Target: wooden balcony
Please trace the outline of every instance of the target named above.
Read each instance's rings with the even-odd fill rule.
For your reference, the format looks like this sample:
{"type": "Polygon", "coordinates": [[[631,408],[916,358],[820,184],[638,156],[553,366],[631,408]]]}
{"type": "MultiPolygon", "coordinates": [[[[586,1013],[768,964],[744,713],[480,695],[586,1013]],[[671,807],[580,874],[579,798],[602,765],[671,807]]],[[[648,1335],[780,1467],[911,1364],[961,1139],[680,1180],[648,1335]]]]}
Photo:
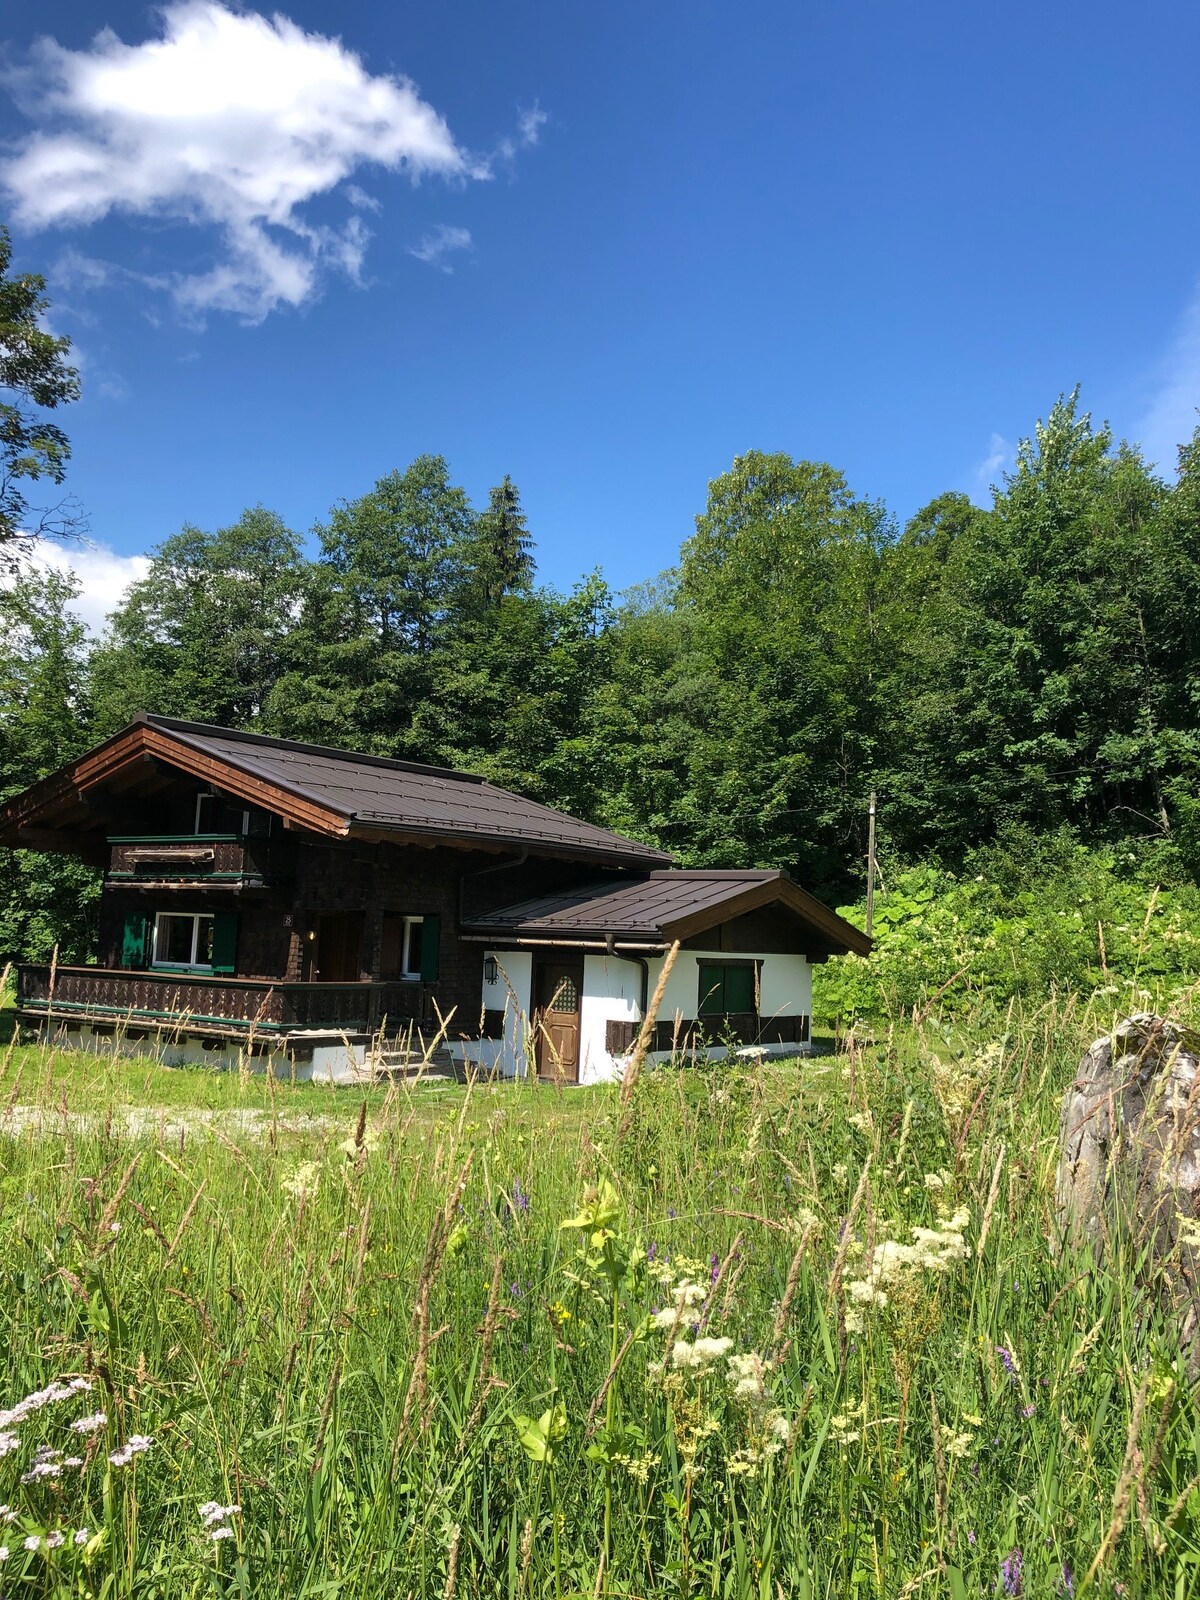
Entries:
{"type": "Polygon", "coordinates": [[[403,981],[331,983],[300,983],[171,972],[58,966],[54,971],[43,965],[21,965],[17,970],[17,1012],[25,1022],[52,1021],[63,1027],[78,1024],[221,1038],[284,1038],[294,1035],[402,1035],[414,1029],[430,1035],[438,1030],[433,985],[403,981]]]}
{"type": "Polygon", "coordinates": [[[110,837],[108,841],[111,851],[107,881],[133,887],[204,887],[237,889],[262,886],[270,875],[272,841],[268,838],[230,834],[170,836],[156,835],[110,837]]]}

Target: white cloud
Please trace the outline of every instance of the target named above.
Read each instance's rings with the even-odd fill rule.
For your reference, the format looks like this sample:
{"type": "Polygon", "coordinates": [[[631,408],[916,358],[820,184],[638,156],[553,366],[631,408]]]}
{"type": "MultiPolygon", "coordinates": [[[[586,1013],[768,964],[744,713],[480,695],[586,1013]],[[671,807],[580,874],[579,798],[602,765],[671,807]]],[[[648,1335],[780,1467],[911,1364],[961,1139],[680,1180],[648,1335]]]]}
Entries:
{"type": "MultiPolygon", "coordinates": [[[[151,280],[168,287],[182,311],[200,320],[208,312],[227,311],[255,323],[280,306],[299,306],[312,297],[329,267],[359,276],[370,233],[359,215],[339,227],[313,224],[304,215],[306,203],[337,188],[364,164],[461,181],[490,177],[490,163],[459,146],[442,117],[405,77],[372,74],[339,39],[305,31],[285,16],[234,11],[215,0],[177,0],[161,12],[162,35],[129,46],[106,28],[84,50],[72,51],[47,38],[38,43],[28,64],[8,77],[19,103],[39,124],[0,171],[18,221],[28,228],[89,225],[113,213],[214,225],[222,234],[222,254],[208,272],[151,280]]],[[[105,278],[105,264],[67,259],[78,281],[105,278]]],[[[535,142],[543,113],[527,113],[523,142],[535,142]]],[[[345,197],[361,206],[364,191],[345,197]]]]}
{"type": "Polygon", "coordinates": [[[417,245],[411,247],[409,253],[421,261],[435,266],[448,274],[454,269],[444,258],[451,252],[472,249],[472,236],[467,228],[445,225],[439,225],[422,236],[417,245]]]}
{"type": "Polygon", "coordinates": [[[356,209],[367,210],[377,213],[382,212],[382,205],[378,198],[368,193],[356,184],[352,183],[347,185],[345,193],[347,199],[356,209]]]}
{"type": "Polygon", "coordinates": [[[1011,444],[1001,435],[994,431],[990,437],[986,454],[973,471],[970,491],[971,497],[978,503],[991,504],[990,490],[1013,458],[1011,444]]]}
{"type": "Polygon", "coordinates": [[[105,546],[96,544],[68,545],[41,543],[24,559],[27,567],[73,572],[79,581],[82,591],[72,607],[92,635],[99,635],[107,617],[119,604],[127,588],[134,582],[146,576],[150,568],[150,560],[143,555],[122,556],[105,546]]]}
{"type": "Polygon", "coordinates": [[[1178,446],[1189,442],[1200,420],[1200,291],[1199,285],[1184,314],[1174,339],[1155,376],[1156,390],[1134,435],[1149,462],[1155,463],[1163,474],[1173,475],[1176,469],[1178,446]]]}
{"type": "Polygon", "coordinates": [[[497,147],[497,154],[500,159],[508,163],[512,162],[520,151],[530,149],[538,145],[540,141],[541,130],[548,120],[548,116],[537,104],[519,112],[517,133],[515,137],[505,137],[500,140],[497,147]]]}

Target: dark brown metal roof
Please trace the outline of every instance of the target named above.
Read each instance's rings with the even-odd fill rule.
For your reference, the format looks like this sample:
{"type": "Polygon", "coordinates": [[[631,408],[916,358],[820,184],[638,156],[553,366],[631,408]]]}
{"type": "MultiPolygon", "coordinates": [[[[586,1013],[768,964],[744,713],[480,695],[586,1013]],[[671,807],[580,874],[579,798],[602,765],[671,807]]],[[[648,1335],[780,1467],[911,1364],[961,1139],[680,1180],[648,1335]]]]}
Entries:
{"type": "Polygon", "coordinates": [[[542,853],[646,867],[671,860],[669,855],[496,786],[478,775],[147,715],[141,721],[229,766],[344,815],[351,833],[375,832],[438,836],[523,847],[542,853]]]}
{"type": "Polygon", "coordinates": [[[643,944],[690,937],[746,912],[767,905],[780,905],[807,925],[821,953],[870,952],[871,940],[779,871],[714,871],[673,869],[652,872],[620,883],[597,883],[540,896],[501,908],[471,922],[471,929],[499,938],[577,940],[614,938],[643,944]]]}

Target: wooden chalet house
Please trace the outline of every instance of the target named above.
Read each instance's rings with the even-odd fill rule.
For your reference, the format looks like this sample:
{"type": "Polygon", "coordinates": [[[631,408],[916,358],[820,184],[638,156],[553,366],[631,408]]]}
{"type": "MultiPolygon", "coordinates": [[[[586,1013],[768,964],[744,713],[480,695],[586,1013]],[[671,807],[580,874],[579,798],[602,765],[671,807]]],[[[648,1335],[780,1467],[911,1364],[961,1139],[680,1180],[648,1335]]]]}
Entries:
{"type": "Polygon", "coordinates": [[[667,984],[654,1044],[658,1053],[741,1042],[791,1054],[808,1044],[811,965],[836,953],[868,951],[868,938],[778,872],[678,871],[661,852],[459,772],[143,714],[119,733],[0,807],[0,845],[76,854],[104,870],[97,962],[84,966],[20,965],[17,976],[19,1017],[86,1049],[143,1048],[152,1038],[168,1061],[237,1061],[247,1050],[301,1076],[354,1077],[376,1050],[414,1040],[483,1066],[589,1083],[619,1074],[672,941],[683,945],[667,984]]]}

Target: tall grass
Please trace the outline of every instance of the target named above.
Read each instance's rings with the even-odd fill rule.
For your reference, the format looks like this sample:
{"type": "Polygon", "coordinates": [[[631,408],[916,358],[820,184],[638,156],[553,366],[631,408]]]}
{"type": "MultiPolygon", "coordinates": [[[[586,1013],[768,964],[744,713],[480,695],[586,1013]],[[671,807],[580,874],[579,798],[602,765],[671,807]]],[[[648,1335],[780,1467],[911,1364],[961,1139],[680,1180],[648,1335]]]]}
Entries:
{"type": "Polygon", "coordinates": [[[298,1129],[284,1084],[260,1126],[140,1122],[72,1108],[49,1061],[12,1094],[15,1056],[0,1079],[0,1411],[55,1382],[91,1384],[17,1418],[0,1470],[4,1593],[115,1596],[725,1596],[1188,1594],[1200,1591],[1200,1426],[1179,1339],[1118,1249],[1101,1269],[1057,1249],[1053,1193],[1059,1095],[1100,1018],[1070,1005],[1011,1015],[1003,1033],[979,1036],[968,1025],[898,1024],[836,1056],[749,1071],[732,1064],[644,1073],[631,1094],[480,1085],[439,1097],[397,1091],[367,1107],[330,1096],[326,1115],[298,1129]],[[43,1444],[85,1464],[59,1468],[23,1484],[43,1444]],[[41,1084],[45,1098],[36,1124],[15,1112],[41,1084]],[[70,1421],[102,1412],[95,1434],[71,1433],[70,1421]]]}

